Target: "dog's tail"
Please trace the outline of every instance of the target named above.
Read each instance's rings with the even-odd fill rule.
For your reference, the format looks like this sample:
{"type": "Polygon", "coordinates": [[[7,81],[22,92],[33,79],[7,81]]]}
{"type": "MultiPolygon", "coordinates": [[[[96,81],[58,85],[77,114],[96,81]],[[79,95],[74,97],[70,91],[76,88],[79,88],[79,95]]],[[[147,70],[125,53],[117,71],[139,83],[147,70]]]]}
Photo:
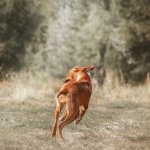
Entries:
{"type": "Polygon", "coordinates": [[[67,91],[65,90],[61,90],[63,91],[58,92],[55,97],[55,99],[57,107],[58,107],[62,104],[60,104],[59,96],[63,94],[64,95],[68,94],[67,93],[67,91]]]}

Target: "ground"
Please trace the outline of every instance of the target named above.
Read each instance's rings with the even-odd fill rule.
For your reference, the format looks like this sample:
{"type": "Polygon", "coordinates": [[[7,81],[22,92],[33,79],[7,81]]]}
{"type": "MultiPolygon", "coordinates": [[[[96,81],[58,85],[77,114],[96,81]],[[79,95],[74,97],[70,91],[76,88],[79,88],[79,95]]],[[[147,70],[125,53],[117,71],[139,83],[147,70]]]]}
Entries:
{"type": "Polygon", "coordinates": [[[116,90],[121,90],[120,93],[116,92],[115,96],[113,95],[117,88],[111,89],[107,88],[108,91],[106,93],[106,89],[96,88],[94,89],[89,108],[84,117],[82,121],[77,125],[73,123],[66,126],[63,130],[64,141],[60,141],[58,137],[54,138],[51,137],[51,128],[53,123],[54,117],[55,102],[54,98],[55,92],[57,89],[56,87],[55,90],[47,89],[48,85],[41,90],[43,90],[41,93],[35,88],[32,89],[28,87],[24,88],[24,85],[19,86],[18,82],[16,87],[13,83],[6,85],[0,87],[0,121],[0,149],[3,150],[56,150],[60,149],[71,150],[83,149],[90,150],[121,150],[119,149],[128,150],[146,150],[150,149],[150,116],[149,85],[142,87],[134,88],[134,91],[131,91],[132,87],[119,88],[116,90]],[[139,101],[142,91],[145,96],[143,101],[139,101]],[[28,88],[27,93],[30,93],[30,95],[25,94],[28,88]],[[17,93],[21,90],[20,94],[17,93]],[[23,100],[21,97],[22,94],[23,100]]]}

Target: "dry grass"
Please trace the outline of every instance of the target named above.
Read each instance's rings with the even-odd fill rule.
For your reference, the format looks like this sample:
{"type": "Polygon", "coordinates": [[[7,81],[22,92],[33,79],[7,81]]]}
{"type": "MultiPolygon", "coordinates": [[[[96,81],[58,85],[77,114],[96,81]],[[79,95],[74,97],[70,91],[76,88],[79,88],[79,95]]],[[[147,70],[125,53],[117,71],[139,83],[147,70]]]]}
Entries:
{"type": "Polygon", "coordinates": [[[79,125],[71,124],[65,127],[63,133],[66,141],[60,142],[57,138],[53,139],[49,136],[53,121],[53,116],[55,105],[54,97],[62,82],[54,79],[50,79],[49,76],[41,74],[24,73],[13,77],[9,82],[4,82],[0,84],[0,150],[32,150],[69,149],[87,149],[91,150],[102,149],[106,150],[135,149],[139,150],[143,149],[147,150],[150,149],[150,100],[149,102],[150,94],[150,85],[148,81],[144,86],[132,87],[128,85],[122,86],[118,84],[117,80],[112,80],[108,77],[103,88],[94,88],[92,97],[89,109],[79,125]]]}

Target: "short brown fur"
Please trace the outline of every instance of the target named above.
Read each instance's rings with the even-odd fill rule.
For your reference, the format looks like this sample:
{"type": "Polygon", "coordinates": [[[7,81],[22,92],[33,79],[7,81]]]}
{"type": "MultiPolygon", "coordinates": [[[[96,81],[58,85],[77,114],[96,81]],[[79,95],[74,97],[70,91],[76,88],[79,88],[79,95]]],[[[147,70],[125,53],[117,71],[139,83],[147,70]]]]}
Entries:
{"type": "Polygon", "coordinates": [[[87,66],[85,67],[75,67],[70,70],[69,73],[65,79],[63,84],[59,92],[56,96],[56,102],[57,104],[55,112],[55,117],[54,124],[52,128],[52,136],[53,138],[56,134],[56,131],[58,119],[60,113],[64,105],[65,105],[65,109],[63,114],[61,118],[60,119],[62,122],[59,124],[58,129],[58,135],[60,139],[63,139],[62,132],[63,127],[68,124],[76,120],[76,123],[80,122],[85,112],[88,108],[88,106],[92,91],[92,87],[90,78],[87,72],[88,70],[92,70],[95,68],[92,66],[87,66]]]}

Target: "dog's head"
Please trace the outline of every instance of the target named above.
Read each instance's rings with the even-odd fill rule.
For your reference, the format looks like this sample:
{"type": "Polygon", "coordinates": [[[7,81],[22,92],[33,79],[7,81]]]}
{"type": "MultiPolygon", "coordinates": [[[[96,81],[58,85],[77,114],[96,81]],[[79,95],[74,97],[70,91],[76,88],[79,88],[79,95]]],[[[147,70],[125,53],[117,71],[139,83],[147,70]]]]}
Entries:
{"type": "Polygon", "coordinates": [[[86,66],[84,67],[76,66],[72,68],[69,72],[69,73],[65,79],[64,78],[64,83],[71,81],[82,81],[83,79],[90,80],[89,76],[87,72],[90,70],[93,70],[94,68],[94,66],[86,66]]]}

